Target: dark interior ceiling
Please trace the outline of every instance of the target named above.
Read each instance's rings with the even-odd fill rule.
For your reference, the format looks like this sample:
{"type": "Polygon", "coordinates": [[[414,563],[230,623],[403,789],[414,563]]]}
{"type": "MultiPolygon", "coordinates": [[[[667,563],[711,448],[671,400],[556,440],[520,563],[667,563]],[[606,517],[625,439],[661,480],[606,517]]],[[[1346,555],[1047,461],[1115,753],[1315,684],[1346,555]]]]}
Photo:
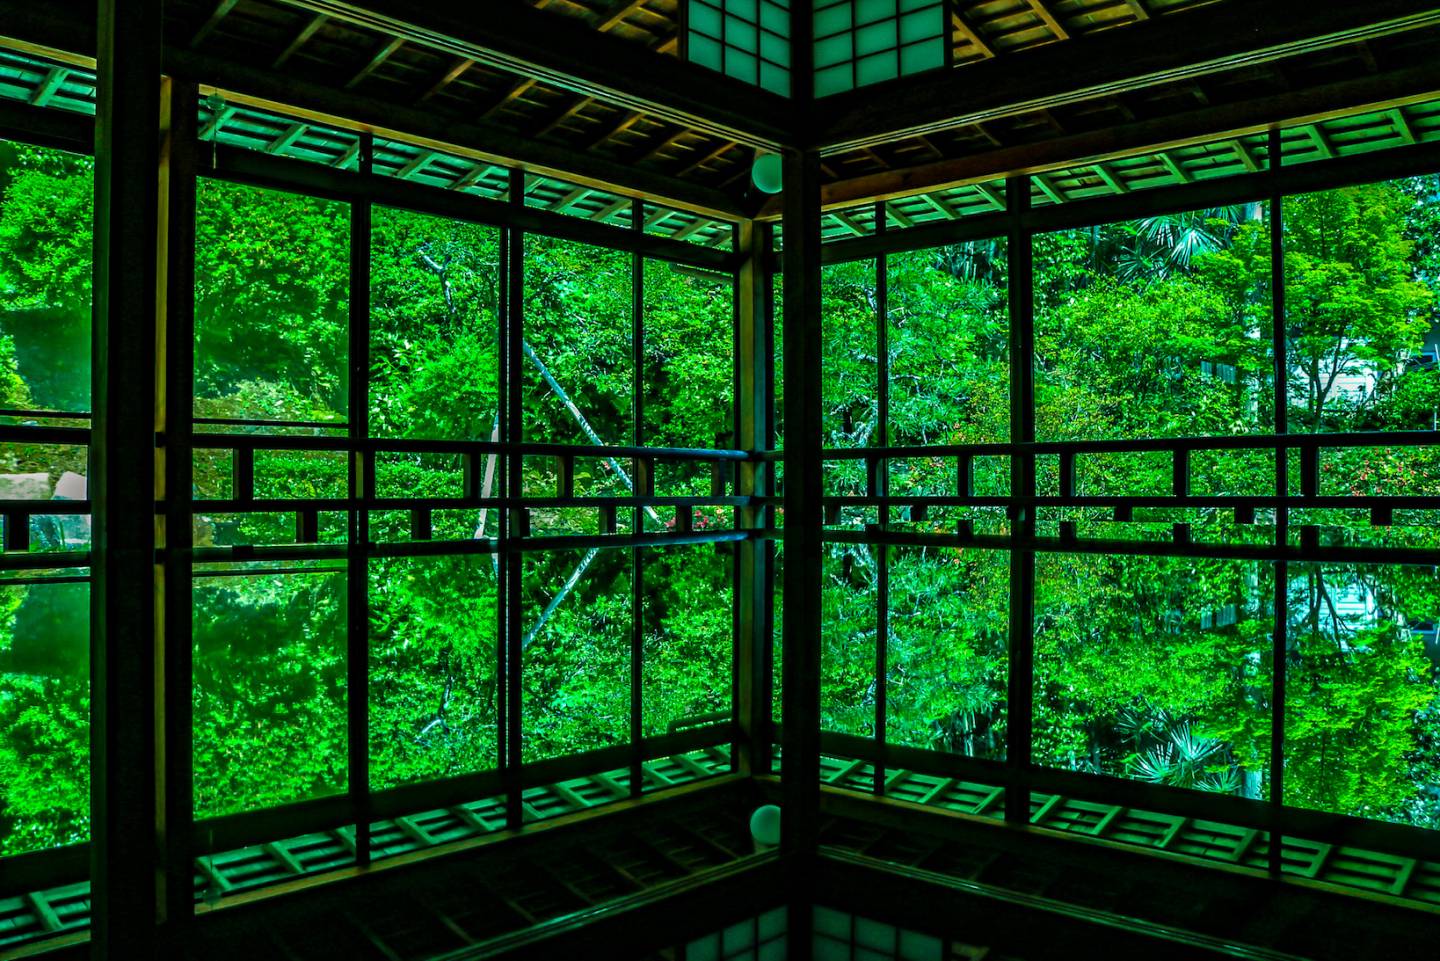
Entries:
{"type": "MultiPolygon", "coordinates": [[[[811,117],[789,116],[821,143],[829,204],[922,192],[928,185],[953,183],[1178,142],[1182,131],[1218,136],[1297,116],[1318,116],[1384,98],[1440,91],[1432,66],[1440,56],[1440,8],[1388,0],[1362,5],[1322,4],[1282,42],[1262,44],[1251,24],[1256,10],[1273,9],[1278,21],[1297,0],[1262,5],[1256,0],[958,0],[952,11],[953,70],[907,78],[817,102],[811,117]],[[1197,60],[1181,76],[1119,59],[1154,45],[1166,56],[1197,60]],[[897,112],[918,121],[889,133],[872,114],[897,112]],[[1068,82],[1084,92],[1060,97],[1030,96],[1031,90],[1068,82]]],[[[687,122],[685,112],[663,112],[551,74],[540,80],[462,52],[444,29],[407,34],[373,11],[406,6],[387,2],[352,4],[327,0],[172,0],[166,7],[167,62],[228,81],[254,97],[294,91],[291,104],[374,125],[373,118],[343,112],[362,101],[393,112],[397,130],[423,118],[428,128],[409,131],[475,149],[483,145],[522,165],[563,169],[722,214],[752,214],[760,208],[747,179],[753,146],[783,124],[787,103],[678,60],[681,44],[680,0],[502,0],[484,6],[490,25],[454,13],[453,24],[472,24],[477,50],[493,31],[552,23],[557,45],[587,37],[608,58],[618,49],[636,74],[660,70],[656,83],[682,77],[697,98],[734,99],[736,117],[752,106],[768,114],[749,130],[687,122]]],[[[12,3],[17,16],[4,18],[23,38],[63,46],[89,5],[60,0],[37,12],[12,3]]]]}

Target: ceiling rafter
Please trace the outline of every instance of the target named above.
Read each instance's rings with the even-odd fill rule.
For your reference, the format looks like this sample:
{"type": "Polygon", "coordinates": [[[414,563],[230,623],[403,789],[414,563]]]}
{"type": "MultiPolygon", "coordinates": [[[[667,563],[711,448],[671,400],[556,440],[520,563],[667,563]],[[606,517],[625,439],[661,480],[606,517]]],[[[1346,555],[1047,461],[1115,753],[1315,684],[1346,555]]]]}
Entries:
{"type": "Polygon", "coordinates": [[[695,171],[712,163],[739,146],[737,142],[732,140],[725,140],[696,160],[691,162],[676,172],[676,176],[683,177],[695,171]]]}
{"type": "Polygon", "coordinates": [[[488,119],[533,88],[537,85],[537,81],[529,77],[514,84],[486,109],[481,112],[481,119],[488,119]]]}
{"type": "Polygon", "coordinates": [[[546,136],[565,123],[573,118],[594,102],[594,98],[584,95],[580,95],[558,113],[533,131],[530,136],[537,138],[546,136]]]}
{"type": "Polygon", "coordinates": [[[1407,118],[1403,107],[1395,107],[1388,112],[1400,139],[1406,144],[1413,145],[1417,143],[1417,137],[1407,118]]]}
{"type": "Polygon", "coordinates": [[[887,203],[884,208],[887,225],[889,221],[893,221],[895,225],[903,229],[907,229],[915,225],[913,220],[902,211],[894,203],[887,203]]]}
{"type": "Polygon", "coordinates": [[[1092,165],[1092,169],[1102,182],[1109,186],[1114,193],[1119,194],[1129,193],[1130,189],[1110,168],[1105,162],[1099,162],[1092,165]]]}
{"type": "Polygon", "coordinates": [[[995,50],[976,27],[969,22],[969,15],[956,8],[951,9],[951,20],[954,27],[960,34],[986,58],[993,58],[997,55],[995,50]]]}
{"type": "Polygon", "coordinates": [[[1314,145],[1325,159],[1335,159],[1336,153],[1333,146],[1320,124],[1312,124],[1306,128],[1306,132],[1314,145]]]}
{"type": "Polygon", "coordinates": [[[956,220],[962,218],[960,212],[951,204],[943,198],[935,194],[923,194],[922,199],[938,212],[950,220],[956,220]]]}
{"type": "Polygon", "coordinates": [[[417,103],[422,104],[432,99],[456,81],[475,65],[475,60],[462,57],[457,59],[445,73],[418,98],[417,103]]]}
{"type": "Polygon", "coordinates": [[[304,46],[321,28],[329,20],[325,14],[318,14],[311,18],[291,42],[276,58],[272,64],[272,68],[279,68],[304,46]]]}
{"type": "Polygon", "coordinates": [[[1440,26],[1440,7],[1403,0],[1369,0],[1364,4],[1316,4],[1311,0],[1226,0],[1222,8],[1201,6],[1120,29],[1096,31],[1065,43],[1045,44],[1020,56],[995,58],[957,70],[925,72],[889,82],[889,97],[874,98],[861,89],[828,97],[818,105],[811,139],[825,152],[836,152],[1038,110],[1076,105],[1097,97],[1250,68],[1280,59],[1351,46],[1359,42],[1440,26]],[[1236,31],[1234,23],[1245,23],[1247,29],[1236,31]]]}
{"type": "Polygon", "coordinates": [[[696,216],[691,223],[683,227],[671,235],[670,239],[678,241],[686,240],[695,234],[712,226],[715,222],[708,219],[696,216]]]}
{"type": "Polygon", "coordinates": [[[480,181],[491,168],[490,164],[483,162],[477,162],[468,170],[450,184],[448,189],[459,191],[465,190],[480,181]]]}
{"type": "Polygon", "coordinates": [[[1132,14],[1137,21],[1142,21],[1150,19],[1150,13],[1143,0],[1125,0],[1125,4],[1130,10],[1132,14]]]}
{"type": "Polygon", "coordinates": [[[1230,146],[1238,159],[1248,172],[1258,172],[1261,168],[1259,163],[1247,146],[1242,140],[1236,139],[1230,142],[1230,146]]]}
{"type": "Polygon", "coordinates": [[[677,126],[670,134],[647,149],[632,162],[638,164],[645,163],[655,158],[663,152],[673,146],[682,138],[688,135],[692,135],[696,132],[684,126],[677,126]]]}
{"type": "Polygon", "coordinates": [[[35,90],[29,99],[29,103],[33,106],[40,107],[46,106],[68,78],[72,72],[71,68],[61,65],[57,65],[50,68],[41,84],[35,90]]]}
{"type": "Polygon", "coordinates": [[[1001,194],[988,184],[982,183],[971,184],[971,186],[977,194],[991,206],[998,210],[1004,210],[1006,206],[1004,198],[1001,194]]]}
{"type": "Polygon", "coordinates": [[[393,38],[382,45],[360,71],[344,84],[346,89],[352,89],[360,84],[372,74],[402,47],[405,42],[402,38],[393,38]]]}
{"type": "Polygon", "coordinates": [[[264,152],[270,154],[277,154],[291,146],[303,136],[309,130],[309,124],[298,122],[290,125],[278,136],[265,145],[264,152]]]}
{"type": "Polygon", "coordinates": [[[1026,0],[1029,7],[1055,36],[1058,40],[1066,40],[1070,39],[1070,33],[1049,8],[1046,0],[1026,0]]]}
{"type": "Polygon", "coordinates": [[[864,237],[868,235],[866,230],[860,226],[847,214],[837,211],[830,211],[825,214],[838,223],[845,229],[856,236],[864,237]]]}
{"type": "Polygon", "coordinates": [[[622,115],[619,119],[586,145],[586,149],[593,149],[598,147],[631,128],[645,116],[637,111],[629,111],[622,115]]]}
{"type": "Polygon", "coordinates": [[[1193,182],[1195,178],[1167,152],[1162,150],[1156,153],[1156,157],[1165,168],[1178,182],[1186,184],[1193,182]]]}
{"type": "Polygon", "coordinates": [[[1035,174],[1031,176],[1032,182],[1047,196],[1055,203],[1063,204],[1068,202],[1068,198],[1062,190],[1054,183],[1052,179],[1043,174],[1035,174]]]}
{"type": "Polygon", "coordinates": [[[596,21],[595,28],[602,32],[608,31],[625,20],[632,13],[644,6],[646,0],[616,0],[602,17],[596,21]]]}
{"type": "Polygon", "coordinates": [[[238,4],[239,0],[220,0],[214,11],[190,41],[190,47],[195,48],[201,45],[215,30],[220,24],[238,4]]]}
{"type": "Polygon", "coordinates": [[[631,201],[627,198],[621,198],[611,202],[587,218],[594,221],[601,222],[605,221],[631,206],[631,201]]]}

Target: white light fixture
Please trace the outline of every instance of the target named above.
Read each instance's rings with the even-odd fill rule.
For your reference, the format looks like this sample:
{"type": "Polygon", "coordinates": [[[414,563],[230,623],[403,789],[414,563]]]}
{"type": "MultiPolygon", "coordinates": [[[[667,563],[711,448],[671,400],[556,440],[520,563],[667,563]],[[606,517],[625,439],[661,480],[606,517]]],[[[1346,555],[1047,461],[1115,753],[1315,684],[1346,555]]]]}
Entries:
{"type": "Polygon", "coordinates": [[[781,192],[783,183],[783,167],[781,155],[774,153],[758,152],[752,164],[752,182],[762,192],[768,194],[777,194],[781,192]]]}

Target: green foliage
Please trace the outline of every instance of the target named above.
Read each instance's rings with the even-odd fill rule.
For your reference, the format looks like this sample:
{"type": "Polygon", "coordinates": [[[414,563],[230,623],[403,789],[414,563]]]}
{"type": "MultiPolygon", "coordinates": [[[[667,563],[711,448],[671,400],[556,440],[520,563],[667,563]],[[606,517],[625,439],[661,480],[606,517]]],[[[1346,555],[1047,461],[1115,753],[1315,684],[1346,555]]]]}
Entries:
{"type": "MultiPolygon", "coordinates": [[[[1034,750],[1039,763],[1252,797],[1267,797],[1273,608],[1269,568],[1238,562],[1048,555],[1037,560],[1034,750]]],[[[1037,432],[1042,439],[1264,434],[1272,430],[1268,212],[1253,205],[1162,217],[1035,237],[1037,432]]],[[[636,358],[633,255],[527,233],[524,240],[522,432],[526,441],[725,447],[734,429],[733,291],[728,281],[652,260],[643,263],[643,342],[636,358]]],[[[705,546],[646,551],[636,574],[629,550],[527,554],[521,578],[523,756],[528,762],[628,743],[631,734],[632,618],[640,617],[644,736],[711,721],[732,707],[733,555],[705,546]]],[[[1291,573],[1288,634],[1287,803],[1410,823],[1440,826],[1440,710],[1433,662],[1414,630],[1432,622],[1439,599],[1431,570],[1327,569],[1291,573]]],[[[1285,211],[1292,430],[1430,429],[1440,406],[1440,374],[1411,363],[1437,319],[1440,231],[1435,177],[1292,198],[1285,211]]],[[[827,730],[875,736],[877,644],[886,644],[887,740],[900,745],[1002,760],[1008,723],[1009,557],[1000,552],[829,545],[823,562],[822,715],[827,730]],[[877,586],[881,565],[890,571],[883,637],[877,586]]],[[[194,604],[196,806],[202,818],[278,805],[346,790],[345,574],[308,569],[287,573],[238,567],[197,577],[194,604]]],[[[998,239],[888,256],[888,316],[881,317],[874,261],[824,267],[822,416],[826,447],[1003,442],[1011,437],[1007,249],[998,239]],[[888,369],[888,418],[881,422],[881,332],[888,369]]],[[[198,192],[195,415],[226,420],[344,424],[348,410],[350,221],[346,204],[207,180],[198,192]]],[[[370,431],[375,437],[489,440],[499,419],[500,231],[415,212],[378,208],[373,218],[368,369],[370,431]]],[[[491,770],[497,764],[497,567],[490,556],[373,560],[367,585],[372,789],[491,770]]],[[[0,586],[0,855],[80,841],[88,836],[88,610],[84,585],[0,586]]],[[[90,163],[52,151],[0,145],[0,405],[84,409],[89,403],[90,163]]],[[[1440,455],[1378,448],[1326,460],[1326,493],[1440,492],[1440,455]]],[[[351,467],[342,455],[277,452],[257,456],[256,493],[263,497],[344,497],[351,467]]],[[[455,494],[463,470],[453,455],[394,453],[376,459],[377,490],[400,497],[455,494]]],[[[1205,494],[1270,492],[1274,463],[1261,451],[1227,451],[1193,458],[1192,488],[1205,494]]],[[[1166,457],[1093,456],[1076,465],[1083,494],[1169,490],[1166,457]]],[[[893,493],[944,494],[955,489],[954,461],[920,456],[893,460],[881,482],[893,493]]],[[[293,516],[201,519],[200,543],[282,543],[293,538],[293,516]]],[[[84,450],[6,450],[6,472],[84,472],[84,450]]],[[[578,493],[627,492],[630,463],[583,457],[575,466],[578,493]]],[[[437,537],[492,536],[500,521],[495,510],[436,512],[437,537]]],[[[1003,515],[945,510],[885,521],[938,531],[963,518],[1004,531],[1003,515]]],[[[660,493],[709,494],[709,468],[661,465],[660,493]]],[[[196,495],[230,496],[227,458],[197,454],[196,495]]],[[[537,531],[592,532],[595,512],[534,510],[537,531]]],[[[554,459],[534,456],[521,465],[524,491],[549,495],[558,483],[554,459]]],[[[827,464],[827,491],[862,494],[869,483],[863,463],[827,464]]],[[[1009,461],[977,459],[975,492],[1009,493],[1009,461]]],[[[408,538],[405,512],[374,512],[372,540],[408,538]]],[[[322,541],[348,537],[344,514],[322,518],[322,541]]],[[[877,510],[851,510],[837,522],[851,528],[882,520],[877,510]]],[[[1219,512],[1188,518],[1200,536],[1220,533],[1219,512]]],[[[621,520],[652,532],[675,522],[660,513],[621,520]]],[[[697,528],[734,523],[726,509],[695,517],[697,528]]],[[[1055,463],[1041,459],[1041,492],[1059,487],[1055,463]]]]}

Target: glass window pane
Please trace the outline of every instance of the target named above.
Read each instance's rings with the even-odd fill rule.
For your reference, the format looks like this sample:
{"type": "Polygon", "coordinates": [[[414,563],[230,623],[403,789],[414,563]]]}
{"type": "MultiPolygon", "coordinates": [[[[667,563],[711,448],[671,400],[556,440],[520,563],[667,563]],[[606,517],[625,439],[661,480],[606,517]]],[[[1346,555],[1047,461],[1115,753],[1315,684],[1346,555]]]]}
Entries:
{"type": "Polygon", "coordinates": [[[1273,430],[1270,345],[1269,234],[1265,204],[1248,204],[1041,235],[1035,239],[1036,355],[1035,367],[1037,436],[1041,441],[1267,433],[1273,430]]]}
{"type": "MultiPolygon", "coordinates": [[[[896,446],[1005,442],[1009,439],[1009,339],[1006,242],[1001,238],[888,256],[889,443],[896,446]]],[[[957,486],[955,458],[907,458],[890,460],[890,492],[895,495],[954,496],[957,486]]],[[[1008,459],[980,458],[975,461],[975,493],[993,493],[990,475],[1008,471],[1008,459]]],[[[935,523],[954,530],[940,518],[959,514],[955,509],[941,509],[935,523]]]]}
{"type": "MultiPolygon", "coordinates": [[[[822,412],[823,446],[838,448],[878,446],[880,442],[878,397],[876,261],[866,260],[822,267],[822,412]]],[[[863,494],[865,490],[865,462],[861,460],[830,461],[825,464],[825,485],[827,494],[863,494]]]]}
{"type": "Polygon", "coordinates": [[[203,178],[197,186],[195,325],[195,416],[287,421],[344,422],[347,406],[349,211],[344,203],[203,178]]]}
{"type": "Polygon", "coordinates": [[[1034,718],[1034,754],[1037,764],[1258,799],[1269,797],[1270,704],[1272,648],[1271,567],[1254,562],[1208,559],[1050,554],[1036,555],[1034,718]]]}
{"type": "MultiPolygon", "coordinates": [[[[643,386],[644,419],[642,441],[645,446],[708,448],[734,446],[734,290],[728,278],[707,275],[656,260],[645,263],[644,371],[643,386]]],[[[657,494],[707,496],[712,492],[712,465],[704,461],[657,464],[657,494]]]]}
{"type": "Polygon", "coordinates": [[[91,159],[51,149],[0,141],[0,409],[87,413],[90,409],[92,229],[93,166],[91,159]]]}
{"type": "Polygon", "coordinates": [[[1440,603],[1440,583],[1432,568],[1399,566],[1362,567],[1339,564],[1294,564],[1289,569],[1285,739],[1285,800],[1287,805],[1431,828],[1440,827],[1440,805],[1436,796],[1437,775],[1433,747],[1440,735],[1437,707],[1440,703],[1440,646],[1436,646],[1436,610],[1440,603]]]}
{"type": "Polygon", "coordinates": [[[393,208],[375,207],[373,214],[371,281],[371,436],[498,440],[499,266],[498,229],[393,208]]]}
{"type": "Polygon", "coordinates": [[[89,758],[90,677],[89,672],[89,583],[58,582],[0,586],[0,857],[88,841],[90,813],[89,758]]]}
{"type": "Polygon", "coordinates": [[[886,738],[892,744],[993,759],[1004,759],[1007,724],[1009,553],[997,550],[963,550],[910,547],[893,550],[889,578],[889,628],[886,691],[886,738]]]}
{"type": "Polygon", "coordinates": [[[728,722],[730,718],[733,666],[732,552],[722,552],[714,545],[690,545],[648,550],[642,554],[644,595],[643,732],[648,738],[698,726],[728,722]]]}
{"type": "Polygon", "coordinates": [[[481,556],[423,558],[377,558],[370,561],[370,744],[372,789],[493,769],[497,764],[496,668],[498,663],[495,558],[481,556]]]}
{"type": "Polygon", "coordinates": [[[523,758],[527,762],[628,743],[630,731],[632,613],[630,552],[623,550],[569,551],[525,555],[522,608],[523,686],[522,692],[523,758]]]}
{"type": "MultiPolygon", "coordinates": [[[[631,254],[554,238],[525,235],[524,346],[522,381],[524,396],[524,439],[528,442],[627,445],[633,442],[633,401],[635,372],[633,353],[631,254]]],[[[617,490],[624,487],[617,479],[612,484],[617,490]]]]}
{"type": "Polygon", "coordinates": [[[347,785],[346,652],[346,575],[340,571],[272,572],[256,571],[217,571],[196,578],[193,596],[194,664],[194,768],[195,812],[201,818],[267,808],[343,792],[347,785]]]}
{"type": "Polygon", "coordinates": [[[824,730],[867,737],[874,737],[876,702],[875,684],[878,613],[876,549],[866,545],[835,544],[827,548],[823,564],[822,609],[821,722],[824,730]]]}

